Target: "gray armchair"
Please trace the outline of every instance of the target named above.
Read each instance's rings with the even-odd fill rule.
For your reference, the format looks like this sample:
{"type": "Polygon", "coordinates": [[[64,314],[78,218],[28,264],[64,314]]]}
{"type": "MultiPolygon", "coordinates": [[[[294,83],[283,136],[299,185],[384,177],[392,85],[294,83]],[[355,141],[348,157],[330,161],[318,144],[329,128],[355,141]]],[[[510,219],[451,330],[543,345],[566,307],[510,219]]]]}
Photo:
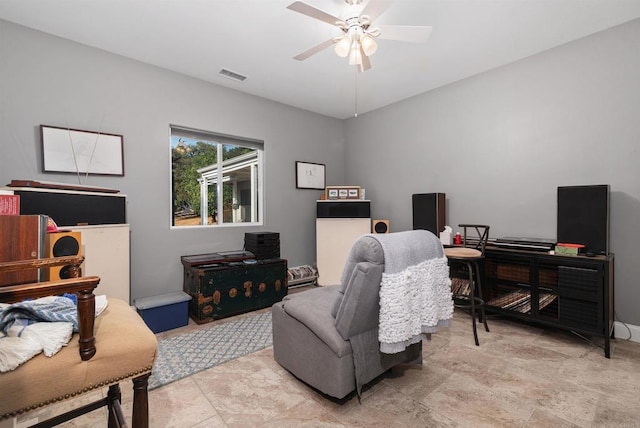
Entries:
{"type": "Polygon", "coordinates": [[[289,295],[272,307],[274,359],[282,366],[298,378],[323,393],[339,399],[356,390],[360,393],[361,387],[394,366],[403,363],[422,363],[422,333],[432,333],[437,325],[446,324],[453,311],[448,270],[440,241],[430,232],[418,230],[384,235],[364,235],[354,243],[344,269],[340,285],[323,287],[289,295]],[[431,290],[416,299],[405,298],[418,301],[425,296],[435,301],[437,322],[426,322],[422,319],[418,334],[404,344],[400,352],[384,353],[380,351],[379,331],[381,282],[398,273],[389,271],[392,258],[395,271],[414,271],[407,276],[419,280],[418,284],[428,282],[437,289],[435,300],[431,290]],[[424,274],[437,279],[423,281],[424,274]],[[434,270],[439,272],[432,276],[434,270]]]}

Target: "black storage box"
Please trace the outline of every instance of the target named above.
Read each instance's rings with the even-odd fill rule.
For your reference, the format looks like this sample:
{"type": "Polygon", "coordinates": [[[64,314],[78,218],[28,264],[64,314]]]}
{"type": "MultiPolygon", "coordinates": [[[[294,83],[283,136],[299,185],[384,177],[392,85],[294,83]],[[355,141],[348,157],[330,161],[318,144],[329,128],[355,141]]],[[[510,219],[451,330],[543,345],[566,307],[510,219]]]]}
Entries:
{"type": "Polygon", "coordinates": [[[279,233],[271,232],[256,232],[254,233],[245,233],[245,244],[249,243],[257,245],[269,245],[274,243],[274,242],[279,244],[279,233]]]}
{"type": "Polygon", "coordinates": [[[279,233],[269,232],[256,232],[254,233],[245,233],[245,250],[254,254],[256,259],[259,260],[276,259],[280,257],[280,248],[279,233]]]}

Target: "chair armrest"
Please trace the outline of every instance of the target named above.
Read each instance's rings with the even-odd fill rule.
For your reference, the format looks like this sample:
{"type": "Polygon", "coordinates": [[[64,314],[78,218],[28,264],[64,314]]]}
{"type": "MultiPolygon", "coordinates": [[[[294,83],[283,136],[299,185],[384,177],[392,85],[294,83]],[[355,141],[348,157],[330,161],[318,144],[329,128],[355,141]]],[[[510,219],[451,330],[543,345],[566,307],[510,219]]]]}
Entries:
{"type": "MultiPolygon", "coordinates": [[[[36,298],[67,293],[77,294],[78,300],[77,304],[79,335],[79,353],[82,360],[87,361],[96,353],[94,332],[95,310],[95,297],[93,293],[101,279],[96,276],[79,277],[62,280],[5,286],[0,286],[0,302],[12,303],[31,298],[36,298]]],[[[29,269],[71,264],[77,267],[75,274],[79,274],[79,266],[85,258],[73,256],[71,257],[59,257],[51,259],[38,259],[16,262],[8,262],[0,263],[0,272],[5,271],[29,269]]]]}
{"type": "Polygon", "coordinates": [[[71,265],[77,268],[70,272],[71,276],[75,277],[79,276],[79,266],[84,262],[84,257],[75,255],[76,256],[65,256],[49,258],[35,259],[31,259],[18,261],[0,262],[0,272],[4,272],[24,270],[35,269],[58,266],[71,265]]]}
{"type": "Polygon", "coordinates": [[[6,286],[0,286],[0,302],[9,303],[18,302],[30,298],[38,298],[53,295],[60,295],[65,293],[82,294],[92,294],[101,279],[96,276],[90,276],[52,281],[31,283],[6,286]]]}

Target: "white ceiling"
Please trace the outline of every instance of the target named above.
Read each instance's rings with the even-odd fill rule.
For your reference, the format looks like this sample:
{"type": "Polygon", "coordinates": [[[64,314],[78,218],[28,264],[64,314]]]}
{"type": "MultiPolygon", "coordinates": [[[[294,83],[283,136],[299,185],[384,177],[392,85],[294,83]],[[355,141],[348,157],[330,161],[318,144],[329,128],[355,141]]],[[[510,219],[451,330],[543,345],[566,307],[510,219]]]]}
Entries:
{"type": "MultiPolygon", "coordinates": [[[[292,57],[338,34],[338,30],[328,24],[286,9],[291,0],[0,0],[0,18],[203,80],[336,118],[348,118],[356,112],[355,91],[357,78],[357,113],[364,113],[429,90],[508,63],[605,29],[640,17],[640,0],[396,0],[376,22],[380,24],[425,25],[434,27],[429,43],[423,45],[383,40],[378,41],[378,51],[371,57],[372,69],[359,74],[330,48],[300,63],[292,57]],[[222,67],[249,77],[241,83],[223,77],[218,74],[222,67]]],[[[344,0],[304,0],[309,4],[339,17],[346,6],[344,0]]]]}

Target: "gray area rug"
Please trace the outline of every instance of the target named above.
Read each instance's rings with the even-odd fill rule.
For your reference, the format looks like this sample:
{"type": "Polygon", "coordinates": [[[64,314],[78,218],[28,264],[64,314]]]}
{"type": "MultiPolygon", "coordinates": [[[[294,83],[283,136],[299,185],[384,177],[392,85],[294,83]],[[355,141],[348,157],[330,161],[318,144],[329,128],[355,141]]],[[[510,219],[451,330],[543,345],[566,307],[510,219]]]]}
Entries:
{"type": "Polygon", "coordinates": [[[271,312],[266,312],[194,331],[158,341],[158,355],[148,384],[149,389],[154,389],[212,367],[265,348],[272,345],[271,312]]]}

